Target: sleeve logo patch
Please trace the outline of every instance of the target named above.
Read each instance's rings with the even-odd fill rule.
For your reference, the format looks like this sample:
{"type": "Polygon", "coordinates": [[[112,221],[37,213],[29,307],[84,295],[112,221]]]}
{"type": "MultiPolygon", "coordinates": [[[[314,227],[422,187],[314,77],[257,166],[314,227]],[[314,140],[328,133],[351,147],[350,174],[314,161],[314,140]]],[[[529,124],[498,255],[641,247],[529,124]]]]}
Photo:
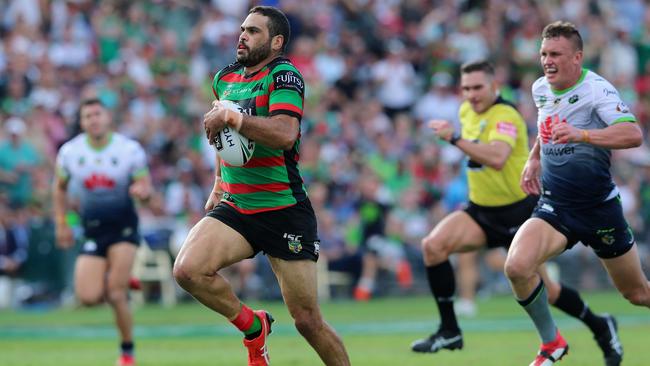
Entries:
{"type": "Polygon", "coordinates": [[[619,102],[616,107],[616,111],[622,113],[629,113],[629,107],[623,102],[619,102]]]}
{"type": "Polygon", "coordinates": [[[496,129],[498,133],[507,135],[511,137],[516,138],[517,136],[517,128],[513,124],[509,122],[501,121],[502,122],[497,122],[496,127],[496,129]]]}
{"type": "Polygon", "coordinates": [[[285,89],[294,90],[302,94],[304,91],[304,83],[300,75],[293,71],[285,70],[274,74],[274,82],[276,90],[281,89],[285,89]]]}

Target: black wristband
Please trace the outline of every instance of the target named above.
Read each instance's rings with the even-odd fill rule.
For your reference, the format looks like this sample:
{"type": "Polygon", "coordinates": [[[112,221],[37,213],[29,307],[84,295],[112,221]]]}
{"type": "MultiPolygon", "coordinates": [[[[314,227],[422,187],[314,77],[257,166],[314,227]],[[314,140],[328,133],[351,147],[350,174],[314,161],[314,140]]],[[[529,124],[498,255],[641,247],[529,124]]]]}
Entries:
{"type": "Polygon", "coordinates": [[[450,144],[455,145],[461,138],[460,134],[454,133],[451,137],[449,141],[450,144]]]}

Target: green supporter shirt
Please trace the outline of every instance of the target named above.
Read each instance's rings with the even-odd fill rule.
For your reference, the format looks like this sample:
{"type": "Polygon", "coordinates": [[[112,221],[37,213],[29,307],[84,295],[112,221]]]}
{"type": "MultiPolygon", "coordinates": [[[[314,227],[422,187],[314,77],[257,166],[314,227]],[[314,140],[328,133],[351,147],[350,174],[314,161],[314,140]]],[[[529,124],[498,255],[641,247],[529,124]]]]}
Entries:
{"type": "MultiPolygon", "coordinates": [[[[249,214],[266,211],[276,210],[293,205],[305,199],[307,195],[298,166],[299,138],[290,150],[272,149],[257,142],[251,160],[242,167],[233,167],[221,161],[222,188],[224,192],[222,200],[242,213],[249,214]]],[[[244,74],[244,66],[237,62],[230,65],[221,70],[215,75],[212,86],[215,96],[220,100],[229,100],[237,103],[246,114],[263,117],[271,117],[282,113],[301,120],[303,112],[304,92],[304,81],[298,70],[288,59],[280,57],[275,59],[258,71],[249,75],[244,74]]]]}

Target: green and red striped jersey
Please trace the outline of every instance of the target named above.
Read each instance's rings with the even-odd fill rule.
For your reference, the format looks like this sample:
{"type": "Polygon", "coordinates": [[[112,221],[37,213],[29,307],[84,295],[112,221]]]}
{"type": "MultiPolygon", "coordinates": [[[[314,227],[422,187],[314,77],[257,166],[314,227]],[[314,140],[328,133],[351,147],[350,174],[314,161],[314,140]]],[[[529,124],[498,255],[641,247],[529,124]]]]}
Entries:
{"type": "MultiPolygon", "coordinates": [[[[222,188],[224,192],[222,200],[242,213],[249,214],[279,209],[293,205],[307,197],[306,190],[298,168],[300,133],[294,145],[290,150],[273,149],[256,142],[254,153],[250,161],[241,167],[231,166],[222,161],[221,166],[222,188]]],[[[304,90],[305,85],[302,76],[296,68],[288,59],[280,57],[275,59],[258,71],[249,75],[244,74],[244,66],[236,62],[217,72],[213,81],[213,91],[218,100],[229,100],[237,103],[246,114],[263,117],[269,117],[280,114],[284,114],[301,119],[303,112],[304,90]]]]}

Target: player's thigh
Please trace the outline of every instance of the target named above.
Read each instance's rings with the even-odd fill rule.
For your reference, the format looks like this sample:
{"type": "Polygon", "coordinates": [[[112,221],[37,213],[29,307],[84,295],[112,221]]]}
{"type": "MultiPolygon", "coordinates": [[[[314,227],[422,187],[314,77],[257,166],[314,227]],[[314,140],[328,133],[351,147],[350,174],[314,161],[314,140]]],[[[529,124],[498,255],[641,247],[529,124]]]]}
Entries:
{"type": "Polygon", "coordinates": [[[632,248],[623,255],[613,258],[599,258],[607,270],[615,285],[620,292],[624,294],[628,294],[634,292],[639,289],[644,289],[647,285],[648,281],[642,269],[636,243],[632,248]]]}
{"type": "Polygon", "coordinates": [[[567,242],[567,238],[550,224],[544,220],[539,218],[534,217],[527,220],[520,228],[517,232],[509,249],[506,261],[506,266],[516,264],[528,267],[536,268],[547,260],[561,253],[566,248],[567,242]]]}
{"type": "Polygon", "coordinates": [[[475,250],[486,245],[486,236],[482,229],[471,216],[464,211],[455,211],[444,218],[427,236],[423,241],[423,250],[428,251],[444,250],[450,253],[462,252],[475,250]]]}
{"type": "Polygon", "coordinates": [[[203,217],[190,231],[176,259],[175,268],[183,268],[194,272],[207,273],[212,273],[219,269],[240,261],[253,255],[254,251],[249,243],[240,233],[217,219],[210,217],[203,217]]]}
{"type": "Polygon", "coordinates": [[[319,316],[317,300],[317,275],[316,262],[307,259],[301,260],[292,260],[290,261],[268,256],[270,263],[279,283],[283,297],[289,311],[294,318],[304,315],[319,316]]]}
{"type": "Polygon", "coordinates": [[[74,279],[75,293],[80,300],[85,303],[93,303],[101,300],[104,293],[106,272],[108,267],[106,258],[98,256],[81,254],[78,257],[75,264],[74,279]]]}
{"type": "Polygon", "coordinates": [[[107,251],[108,271],[108,280],[107,282],[109,290],[118,289],[127,289],[131,274],[137,247],[134,243],[126,242],[120,242],[110,245],[107,251]]]}

